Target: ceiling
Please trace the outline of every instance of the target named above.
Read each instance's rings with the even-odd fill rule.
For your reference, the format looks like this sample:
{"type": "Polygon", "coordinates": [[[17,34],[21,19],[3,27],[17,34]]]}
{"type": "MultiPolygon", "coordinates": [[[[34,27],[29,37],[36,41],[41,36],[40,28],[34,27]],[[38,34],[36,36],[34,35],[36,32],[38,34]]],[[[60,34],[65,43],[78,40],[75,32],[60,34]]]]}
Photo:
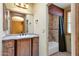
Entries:
{"type": "Polygon", "coordinates": [[[68,3],[52,3],[55,5],[59,7],[64,9],[65,8],[70,6],[72,4],[68,3]]]}

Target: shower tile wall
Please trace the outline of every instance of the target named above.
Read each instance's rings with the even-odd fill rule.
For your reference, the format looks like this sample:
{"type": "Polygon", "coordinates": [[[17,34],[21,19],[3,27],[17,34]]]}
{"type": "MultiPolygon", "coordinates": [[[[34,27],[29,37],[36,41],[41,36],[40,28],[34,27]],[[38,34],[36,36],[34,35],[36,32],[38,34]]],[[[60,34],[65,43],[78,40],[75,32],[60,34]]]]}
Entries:
{"type": "Polygon", "coordinates": [[[58,36],[59,30],[58,32],[59,26],[59,16],[50,15],[49,13],[49,41],[54,41],[58,42],[58,36]]]}

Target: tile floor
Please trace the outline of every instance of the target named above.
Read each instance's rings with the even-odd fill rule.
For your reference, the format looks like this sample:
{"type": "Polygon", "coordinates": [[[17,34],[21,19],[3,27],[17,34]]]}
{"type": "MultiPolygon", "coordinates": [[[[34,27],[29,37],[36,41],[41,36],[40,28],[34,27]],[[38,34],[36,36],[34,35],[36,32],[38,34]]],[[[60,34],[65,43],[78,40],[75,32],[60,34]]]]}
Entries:
{"type": "Polygon", "coordinates": [[[50,55],[53,56],[71,56],[71,53],[67,52],[57,52],[57,53],[50,55]]]}

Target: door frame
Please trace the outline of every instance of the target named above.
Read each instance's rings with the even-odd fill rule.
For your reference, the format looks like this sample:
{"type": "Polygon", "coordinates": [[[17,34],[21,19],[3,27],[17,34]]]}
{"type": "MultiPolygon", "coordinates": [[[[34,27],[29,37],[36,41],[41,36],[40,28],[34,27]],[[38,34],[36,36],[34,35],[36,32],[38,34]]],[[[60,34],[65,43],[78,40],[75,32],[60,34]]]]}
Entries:
{"type": "Polygon", "coordinates": [[[79,56],[79,3],[76,3],[75,6],[75,56],[79,56]]]}

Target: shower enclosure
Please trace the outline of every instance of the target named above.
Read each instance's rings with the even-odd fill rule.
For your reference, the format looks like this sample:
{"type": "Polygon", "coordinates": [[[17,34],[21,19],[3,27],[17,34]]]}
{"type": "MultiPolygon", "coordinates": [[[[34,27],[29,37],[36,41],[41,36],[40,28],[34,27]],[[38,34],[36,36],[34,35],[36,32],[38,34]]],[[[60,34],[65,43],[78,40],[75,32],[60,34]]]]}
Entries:
{"type": "Polygon", "coordinates": [[[66,46],[65,39],[64,30],[64,26],[63,28],[64,24],[63,25],[64,21],[63,23],[64,19],[64,16],[63,18],[64,14],[64,9],[58,7],[52,4],[50,4],[48,8],[49,14],[49,27],[48,40],[48,55],[51,55],[55,53],[60,51],[61,52],[67,51],[66,50],[66,46]]]}

